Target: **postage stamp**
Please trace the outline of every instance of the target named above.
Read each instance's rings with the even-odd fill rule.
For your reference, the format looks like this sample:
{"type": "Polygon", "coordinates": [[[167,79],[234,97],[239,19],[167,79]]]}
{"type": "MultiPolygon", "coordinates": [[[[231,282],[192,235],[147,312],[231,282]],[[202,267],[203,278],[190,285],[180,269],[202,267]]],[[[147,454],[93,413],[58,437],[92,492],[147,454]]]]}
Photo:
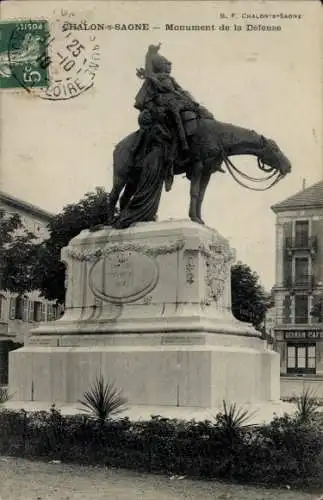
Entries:
{"type": "Polygon", "coordinates": [[[7,88],[22,89],[40,98],[50,100],[67,100],[78,96],[92,87],[99,64],[100,54],[100,48],[93,33],[76,33],[66,27],[66,15],[69,20],[74,15],[66,11],[58,18],[51,22],[45,20],[21,21],[13,21],[1,23],[0,56],[0,88],[7,88]]]}
{"type": "Polygon", "coordinates": [[[14,21],[1,22],[0,41],[0,88],[19,88],[23,86],[42,87],[47,87],[48,83],[48,68],[44,61],[44,56],[46,59],[46,44],[45,42],[48,37],[48,24],[45,20],[14,21]]]}

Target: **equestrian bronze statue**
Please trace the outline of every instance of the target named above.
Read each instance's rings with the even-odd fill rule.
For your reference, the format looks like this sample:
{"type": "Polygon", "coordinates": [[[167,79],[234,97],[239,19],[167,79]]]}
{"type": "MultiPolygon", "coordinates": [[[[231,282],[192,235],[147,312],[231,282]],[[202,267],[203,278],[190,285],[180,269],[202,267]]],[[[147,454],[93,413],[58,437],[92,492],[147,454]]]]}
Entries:
{"type": "Polygon", "coordinates": [[[113,154],[113,187],[110,193],[108,211],[108,222],[117,228],[125,228],[136,222],[155,220],[163,188],[170,191],[175,175],[185,174],[190,181],[190,194],[189,217],[194,221],[203,224],[202,213],[202,203],[211,175],[217,172],[224,172],[223,165],[237,182],[247,187],[241,179],[257,182],[264,180],[271,181],[267,187],[249,189],[262,190],[270,188],[291,171],[291,164],[275,142],[251,130],[217,121],[209,111],[198,104],[188,92],[182,89],[171,75],[171,63],[164,57],[159,54],[160,45],[148,47],[144,68],[137,69],[137,75],[143,82],[135,100],[135,107],[139,112],[139,129],[126,137],[116,145],[113,154]],[[256,157],[259,169],[267,175],[261,179],[252,177],[237,169],[230,158],[237,155],[251,155],[256,157]],[[114,215],[118,200],[120,206],[118,215],[114,215]]]}

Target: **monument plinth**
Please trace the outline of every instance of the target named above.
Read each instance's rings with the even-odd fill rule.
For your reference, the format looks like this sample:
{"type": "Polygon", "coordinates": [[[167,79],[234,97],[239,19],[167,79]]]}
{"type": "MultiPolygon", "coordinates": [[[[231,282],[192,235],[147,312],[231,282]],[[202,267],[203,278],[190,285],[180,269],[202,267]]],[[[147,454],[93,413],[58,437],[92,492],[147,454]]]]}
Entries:
{"type": "Polygon", "coordinates": [[[34,331],[28,345],[10,353],[9,386],[18,401],[51,401],[75,403],[91,385],[97,374],[102,373],[106,379],[113,379],[118,387],[123,389],[131,405],[168,405],[202,407],[216,407],[225,399],[241,403],[279,400],[279,355],[266,349],[255,328],[235,320],[231,312],[230,267],[234,259],[234,253],[225,239],[214,230],[187,220],[140,223],[128,229],[119,230],[108,227],[97,232],[83,231],[62,251],[62,259],[66,264],[66,308],[64,316],[56,321],[42,324],[34,331]]]}

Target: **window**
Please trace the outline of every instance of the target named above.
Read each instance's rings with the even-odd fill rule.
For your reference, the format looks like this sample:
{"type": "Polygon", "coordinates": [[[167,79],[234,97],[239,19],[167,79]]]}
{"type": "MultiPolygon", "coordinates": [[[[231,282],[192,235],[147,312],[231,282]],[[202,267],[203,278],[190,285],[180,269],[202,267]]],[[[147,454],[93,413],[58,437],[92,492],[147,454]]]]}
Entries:
{"type": "Polygon", "coordinates": [[[35,301],[34,304],[33,317],[33,321],[38,322],[40,322],[42,319],[42,303],[39,301],[35,301]]]}
{"type": "Polygon", "coordinates": [[[42,302],[41,305],[41,321],[44,322],[46,321],[46,316],[47,312],[46,303],[42,302]]]}
{"type": "Polygon", "coordinates": [[[15,319],[16,317],[16,298],[11,297],[10,300],[9,318],[11,320],[15,319]]]}
{"type": "Polygon", "coordinates": [[[29,302],[27,298],[24,298],[23,301],[23,318],[22,318],[24,322],[28,322],[29,320],[29,302]]]}
{"type": "Polygon", "coordinates": [[[6,299],[4,295],[0,294],[0,320],[3,320],[5,315],[5,307],[6,299]]]}
{"type": "Polygon", "coordinates": [[[56,320],[57,312],[57,306],[54,304],[47,304],[47,321],[51,321],[56,320]]]}
{"type": "Polygon", "coordinates": [[[58,316],[58,306],[59,305],[55,304],[53,306],[53,319],[56,320],[57,320],[58,316]]]}
{"type": "Polygon", "coordinates": [[[306,324],[308,323],[309,311],[309,299],[308,295],[295,295],[294,299],[295,303],[295,318],[294,320],[296,324],[306,324]]]}
{"type": "Polygon", "coordinates": [[[15,307],[11,306],[10,319],[17,319],[22,320],[25,322],[31,321],[32,312],[31,309],[30,302],[26,296],[22,297],[23,296],[17,296],[16,299],[13,299],[15,303],[15,307]]]}
{"type": "Polygon", "coordinates": [[[287,373],[316,373],[316,344],[287,344],[287,373]]]}
{"type": "Polygon", "coordinates": [[[295,259],[295,284],[298,285],[306,285],[308,284],[309,276],[309,261],[308,257],[298,257],[296,258],[295,259]]]}
{"type": "Polygon", "coordinates": [[[296,221],[295,224],[295,244],[298,246],[302,246],[307,245],[309,237],[309,221],[303,220],[301,221],[296,221]]]}
{"type": "Polygon", "coordinates": [[[28,302],[28,322],[33,322],[34,320],[34,301],[30,300],[28,302]]]}
{"type": "Polygon", "coordinates": [[[21,296],[17,296],[17,297],[15,300],[16,304],[15,305],[15,319],[18,319],[23,320],[24,314],[24,301],[22,297],[21,296]]]}

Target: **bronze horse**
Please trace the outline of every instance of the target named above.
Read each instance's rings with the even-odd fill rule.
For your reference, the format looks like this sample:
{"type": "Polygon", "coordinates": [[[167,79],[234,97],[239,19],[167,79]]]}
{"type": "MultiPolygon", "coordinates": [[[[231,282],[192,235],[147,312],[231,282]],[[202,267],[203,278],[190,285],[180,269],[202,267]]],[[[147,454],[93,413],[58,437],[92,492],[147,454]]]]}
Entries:
{"type": "MultiPolygon", "coordinates": [[[[189,217],[193,221],[203,224],[202,215],[202,204],[211,175],[220,169],[222,162],[228,167],[233,166],[228,157],[239,155],[251,155],[257,157],[259,167],[264,171],[277,173],[278,177],[277,181],[291,171],[291,166],[290,162],[274,141],[256,133],[255,131],[224,123],[208,118],[198,119],[196,131],[189,137],[189,149],[198,160],[191,164],[179,163],[174,166],[174,175],[186,173],[190,180],[190,194],[189,217]]],[[[120,209],[123,210],[133,195],[136,196],[136,182],[130,180],[132,167],[129,158],[132,147],[136,139],[136,132],[133,132],[117,144],[113,153],[113,187],[110,193],[109,199],[108,218],[112,218],[122,190],[124,191],[120,199],[120,209]]]]}

